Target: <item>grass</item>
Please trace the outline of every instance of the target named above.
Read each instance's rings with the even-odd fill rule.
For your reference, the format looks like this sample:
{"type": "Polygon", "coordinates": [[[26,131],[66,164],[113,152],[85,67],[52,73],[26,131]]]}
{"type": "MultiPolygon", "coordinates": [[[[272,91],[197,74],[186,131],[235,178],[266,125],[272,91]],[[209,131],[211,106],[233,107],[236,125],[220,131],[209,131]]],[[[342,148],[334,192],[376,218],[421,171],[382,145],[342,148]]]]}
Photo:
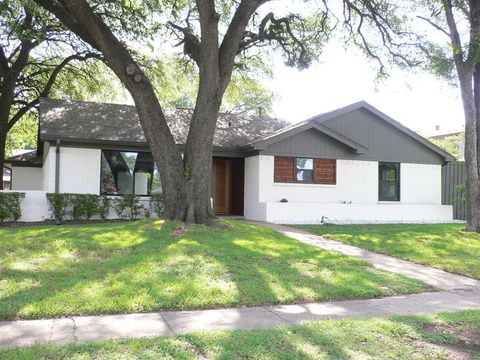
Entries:
{"type": "Polygon", "coordinates": [[[357,320],[329,321],[315,322],[303,325],[244,331],[201,333],[172,337],[164,337],[118,341],[109,341],[78,345],[53,346],[37,345],[29,348],[0,350],[0,358],[7,360],[60,359],[84,360],[91,359],[259,359],[457,359],[472,359],[480,357],[480,311],[466,311],[456,313],[408,317],[378,318],[357,320]]]}
{"type": "Polygon", "coordinates": [[[322,236],[340,241],[373,251],[412,261],[470,277],[480,279],[480,234],[462,231],[465,225],[460,224],[424,224],[420,225],[406,224],[390,224],[388,225],[331,225],[325,226],[301,225],[297,227],[322,236]]]}
{"type": "Polygon", "coordinates": [[[423,283],[394,274],[377,270],[360,260],[305,245],[262,226],[236,221],[227,222],[229,228],[210,228],[203,226],[193,226],[187,232],[178,229],[179,223],[147,220],[135,222],[81,225],[0,228],[0,320],[56,317],[63,316],[157,311],[162,310],[211,308],[375,297],[399,294],[424,292],[432,289],[423,283]]]}

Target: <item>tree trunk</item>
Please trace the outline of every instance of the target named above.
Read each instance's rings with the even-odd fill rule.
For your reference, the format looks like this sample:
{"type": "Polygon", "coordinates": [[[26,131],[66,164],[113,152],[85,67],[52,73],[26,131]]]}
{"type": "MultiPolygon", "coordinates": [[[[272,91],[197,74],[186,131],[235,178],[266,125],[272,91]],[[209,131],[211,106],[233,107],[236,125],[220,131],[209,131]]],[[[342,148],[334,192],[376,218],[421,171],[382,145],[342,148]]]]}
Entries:
{"type": "MultiPolygon", "coordinates": [[[[9,120],[12,104],[14,97],[15,80],[8,74],[3,80],[2,85],[0,89],[0,166],[2,177],[3,175],[3,168],[5,160],[5,156],[6,140],[9,129],[9,120]]],[[[2,189],[3,187],[3,181],[2,183],[2,189]]]]}
{"type": "Polygon", "coordinates": [[[477,111],[473,86],[473,74],[465,73],[458,71],[465,117],[465,150],[466,184],[467,214],[467,231],[480,232],[480,187],[478,167],[477,138],[477,111]]]}
{"type": "Polygon", "coordinates": [[[200,81],[195,110],[192,117],[183,158],[175,142],[153,88],[150,82],[123,44],[119,41],[105,23],[92,10],[86,1],[63,0],[61,6],[50,0],[34,0],[54,14],[69,28],[81,38],[103,54],[107,64],[127,88],[134,101],[142,128],[155,160],[160,170],[165,203],[165,216],[169,219],[200,223],[209,223],[214,216],[210,200],[210,188],[213,140],[222,97],[231,75],[235,56],[245,28],[253,12],[263,2],[259,1],[246,2],[239,6],[240,13],[234,16],[233,28],[227,31],[225,47],[223,44],[224,61],[220,61],[218,31],[218,23],[220,15],[216,13],[214,3],[209,1],[197,1],[200,19],[201,41],[195,44],[195,60],[199,68],[200,81]]]}
{"type": "Polygon", "coordinates": [[[480,64],[477,64],[475,67],[474,77],[473,78],[474,100],[476,113],[475,114],[476,128],[477,160],[477,169],[479,173],[479,179],[480,177],[480,156],[478,155],[478,151],[480,148],[480,64]]]}

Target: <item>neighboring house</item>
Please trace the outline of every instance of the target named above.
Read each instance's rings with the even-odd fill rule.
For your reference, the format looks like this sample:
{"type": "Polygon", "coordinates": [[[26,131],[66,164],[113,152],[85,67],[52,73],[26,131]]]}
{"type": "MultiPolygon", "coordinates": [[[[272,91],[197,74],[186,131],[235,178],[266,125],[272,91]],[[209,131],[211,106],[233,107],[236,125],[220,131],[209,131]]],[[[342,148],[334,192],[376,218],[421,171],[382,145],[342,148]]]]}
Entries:
{"type": "Polygon", "coordinates": [[[2,176],[2,189],[5,190],[10,190],[11,188],[11,168],[7,167],[3,167],[2,176]]]}
{"type": "MultiPolygon", "coordinates": [[[[452,220],[452,206],[441,204],[441,168],[444,163],[454,160],[452,156],[365,102],[360,102],[289,126],[281,120],[235,115],[220,115],[214,141],[212,179],[212,202],[215,213],[243,215],[248,219],[284,223],[357,222],[427,222],[452,220]]],[[[40,103],[40,131],[38,151],[9,159],[13,173],[13,190],[27,191],[27,202],[30,193],[36,200],[24,206],[26,220],[47,216],[46,210],[39,211],[40,198],[47,192],[84,193],[115,195],[130,193],[146,196],[161,189],[161,182],[133,106],[58,100],[42,99],[40,103]]],[[[166,116],[180,150],[186,139],[191,112],[187,110],[167,111],[166,116]]]]}
{"type": "Polygon", "coordinates": [[[440,147],[450,152],[455,155],[456,159],[460,161],[464,161],[465,134],[464,129],[444,131],[439,129],[441,128],[437,125],[435,131],[428,136],[430,140],[440,147]]]}

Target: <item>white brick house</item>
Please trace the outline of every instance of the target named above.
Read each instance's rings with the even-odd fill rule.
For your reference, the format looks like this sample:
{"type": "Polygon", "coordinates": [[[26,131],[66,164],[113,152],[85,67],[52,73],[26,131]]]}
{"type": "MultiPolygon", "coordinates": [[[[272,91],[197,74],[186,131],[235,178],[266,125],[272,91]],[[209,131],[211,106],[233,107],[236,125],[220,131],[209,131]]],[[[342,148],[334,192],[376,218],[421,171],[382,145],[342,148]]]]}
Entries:
{"type": "MultiPolygon", "coordinates": [[[[214,143],[212,177],[212,200],[216,213],[243,215],[247,219],[286,223],[318,223],[326,218],[333,222],[432,222],[452,220],[452,206],[441,204],[441,168],[446,162],[454,160],[452,156],[365,102],[361,102],[289,126],[283,121],[246,116],[222,115],[219,120],[214,143]]],[[[134,193],[147,197],[153,192],[161,190],[161,181],[139,124],[134,106],[42,99],[40,107],[40,134],[38,151],[8,159],[12,170],[12,189],[27,192],[24,208],[24,221],[36,221],[48,217],[44,196],[45,192],[85,193],[112,195],[134,193]]],[[[167,113],[167,119],[180,149],[187,134],[190,110],[176,110],[167,113]]]]}

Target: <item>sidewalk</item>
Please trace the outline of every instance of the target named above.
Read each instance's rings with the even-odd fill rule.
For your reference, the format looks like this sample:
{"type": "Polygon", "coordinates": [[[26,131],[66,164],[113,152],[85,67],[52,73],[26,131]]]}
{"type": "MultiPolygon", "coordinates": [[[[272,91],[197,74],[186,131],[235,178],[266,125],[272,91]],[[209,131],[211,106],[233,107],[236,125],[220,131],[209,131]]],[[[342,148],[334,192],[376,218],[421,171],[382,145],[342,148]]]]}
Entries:
{"type": "Polygon", "coordinates": [[[324,238],[293,227],[268,223],[260,223],[287,236],[297,240],[303,243],[312,245],[326,250],[335,251],[350,256],[365,260],[370,263],[376,268],[390,272],[399,274],[422,281],[439,289],[446,290],[462,289],[472,287],[480,287],[480,281],[463,276],[450,273],[424,265],[417,264],[386,255],[381,254],[369,251],[337,241],[324,238]]]}
{"type": "Polygon", "coordinates": [[[471,309],[480,309],[480,285],[479,281],[395,258],[371,252],[289,227],[271,224],[265,224],[273,229],[302,242],[366,260],[375,267],[421,280],[442,290],[438,292],[398,296],[376,299],[255,307],[206,310],[78,317],[42,320],[32,320],[0,322],[0,346],[26,346],[38,343],[53,343],[60,344],[76,342],[80,343],[96,340],[164,336],[200,331],[227,330],[265,328],[281,325],[299,324],[303,322],[317,320],[402,315],[415,315],[427,313],[447,312],[471,309]]]}

